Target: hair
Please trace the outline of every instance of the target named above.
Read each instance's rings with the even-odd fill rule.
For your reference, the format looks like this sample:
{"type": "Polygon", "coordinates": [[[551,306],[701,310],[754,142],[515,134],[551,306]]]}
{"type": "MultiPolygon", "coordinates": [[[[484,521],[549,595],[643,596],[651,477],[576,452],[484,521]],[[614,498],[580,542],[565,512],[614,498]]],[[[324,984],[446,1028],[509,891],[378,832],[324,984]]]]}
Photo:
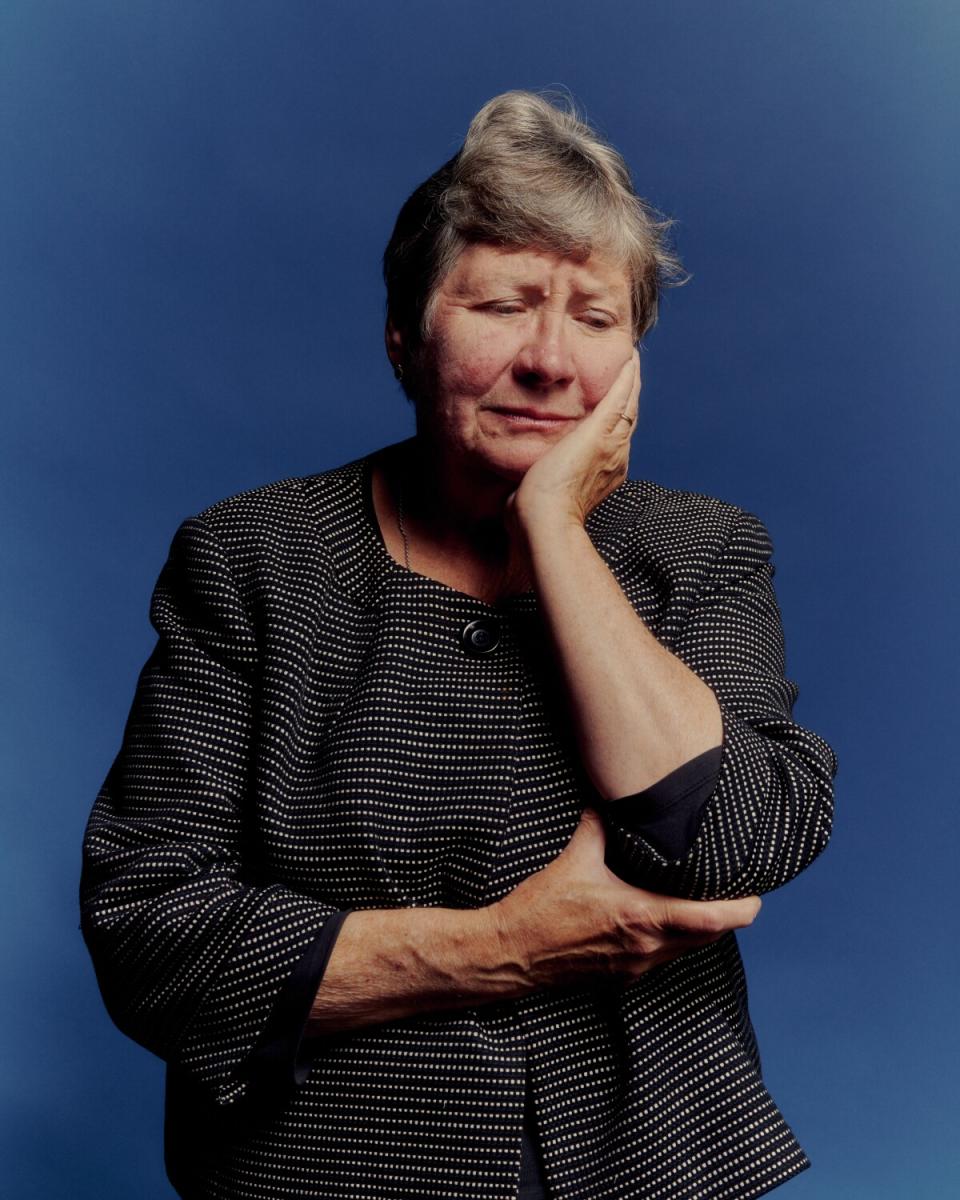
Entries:
{"type": "MultiPolygon", "coordinates": [[[[672,223],[636,194],[623,157],[584,121],[566,95],[515,90],[493,97],[474,116],[461,149],[412,192],[400,211],[383,259],[388,316],[403,333],[411,367],[429,341],[438,288],[467,244],[480,242],[509,247],[533,247],[583,259],[596,250],[622,266],[631,284],[633,333],[637,342],[656,322],[662,287],[680,285],[688,278],[666,239],[672,223]]],[[[403,389],[412,397],[406,372],[403,389]]]]}

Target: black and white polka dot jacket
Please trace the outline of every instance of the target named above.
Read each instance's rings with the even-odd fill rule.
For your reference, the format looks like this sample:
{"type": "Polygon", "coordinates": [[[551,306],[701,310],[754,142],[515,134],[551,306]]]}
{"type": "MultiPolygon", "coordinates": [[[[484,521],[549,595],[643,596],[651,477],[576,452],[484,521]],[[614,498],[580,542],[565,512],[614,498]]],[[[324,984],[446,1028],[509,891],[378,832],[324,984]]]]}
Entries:
{"type": "Polygon", "coordinates": [[[108,1010],[121,1030],[167,1061],[166,1167],[181,1196],[208,1199],[514,1200],[518,1193],[521,1126],[529,1097],[550,1196],[565,1200],[689,1200],[758,1197],[809,1164],[764,1086],[734,934],[626,983],[540,990],[522,999],[409,1018],[328,1038],[308,1057],[299,1037],[315,983],[340,924],[350,911],[411,905],[467,908],[493,903],[564,849],[587,802],[603,811],[610,868],[638,886],[695,898],[739,896],[778,888],[810,864],[829,840],[836,756],[824,739],[795,723],[767,529],[755,515],[718,499],[641,480],[626,480],[589,515],[586,529],[636,611],[657,638],[715,690],[723,716],[723,743],[711,779],[694,806],[667,811],[652,792],[603,804],[592,793],[567,735],[532,592],[491,605],[397,565],[383,544],[371,506],[369,457],[318,474],[270,484],[217,503],[178,528],[150,606],[159,641],[141,673],[119,753],[94,804],[83,846],[82,929],[108,1010]],[[463,631],[475,620],[486,631],[476,646],[463,631]]]}

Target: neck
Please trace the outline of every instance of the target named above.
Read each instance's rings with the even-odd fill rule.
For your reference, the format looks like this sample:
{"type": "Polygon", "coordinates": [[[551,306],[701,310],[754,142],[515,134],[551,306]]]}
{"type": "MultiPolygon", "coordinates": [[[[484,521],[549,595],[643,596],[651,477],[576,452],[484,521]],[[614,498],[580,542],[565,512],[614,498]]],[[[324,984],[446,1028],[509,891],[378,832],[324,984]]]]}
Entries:
{"type": "Polygon", "coordinates": [[[463,549],[489,561],[503,561],[510,552],[503,516],[503,505],[517,485],[501,477],[472,470],[460,463],[451,463],[419,434],[406,444],[397,464],[397,491],[401,495],[405,520],[414,523],[439,549],[463,549]]]}

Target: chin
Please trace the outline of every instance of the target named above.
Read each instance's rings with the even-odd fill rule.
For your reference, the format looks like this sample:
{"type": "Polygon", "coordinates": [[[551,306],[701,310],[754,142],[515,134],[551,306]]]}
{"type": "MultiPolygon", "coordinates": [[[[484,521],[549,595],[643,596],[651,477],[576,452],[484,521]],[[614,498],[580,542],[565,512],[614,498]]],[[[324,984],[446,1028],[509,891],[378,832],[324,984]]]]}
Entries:
{"type": "Polygon", "coordinates": [[[511,444],[503,445],[483,456],[481,460],[489,471],[518,484],[530,467],[548,451],[552,442],[537,434],[533,437],[513,439],[511,444]]]}

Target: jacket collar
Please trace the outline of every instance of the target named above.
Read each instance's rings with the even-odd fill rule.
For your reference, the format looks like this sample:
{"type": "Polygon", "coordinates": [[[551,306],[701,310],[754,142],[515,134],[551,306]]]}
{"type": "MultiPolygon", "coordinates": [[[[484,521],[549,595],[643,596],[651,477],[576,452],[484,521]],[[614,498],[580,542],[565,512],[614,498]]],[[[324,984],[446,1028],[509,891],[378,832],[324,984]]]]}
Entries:
{"type": "MultiPolygon", "coordinates": [[[[302,487],[315,531],[332,559],[335,577],[341,589],[366,608],[376,607],[385,587],[411,574],[392,558],[383,541],[378,527],[372,499],[372,474],[373,456],[372,452],[330,470],[302,479],[302,487]]],[[[649,489],[657,487],[644,481],[625,480],[587,516],[585,527],[595,547],[608,564],[617,558],[625,531],[635,522],[638,509],[651,501],[649,489]]],[[[509,599],[507,606],[522,609],[535,606],[535,595],[531,592],[509,599]]],[[[491,607],[476,599],[475,603],[481,610],[491,607]]]]}

